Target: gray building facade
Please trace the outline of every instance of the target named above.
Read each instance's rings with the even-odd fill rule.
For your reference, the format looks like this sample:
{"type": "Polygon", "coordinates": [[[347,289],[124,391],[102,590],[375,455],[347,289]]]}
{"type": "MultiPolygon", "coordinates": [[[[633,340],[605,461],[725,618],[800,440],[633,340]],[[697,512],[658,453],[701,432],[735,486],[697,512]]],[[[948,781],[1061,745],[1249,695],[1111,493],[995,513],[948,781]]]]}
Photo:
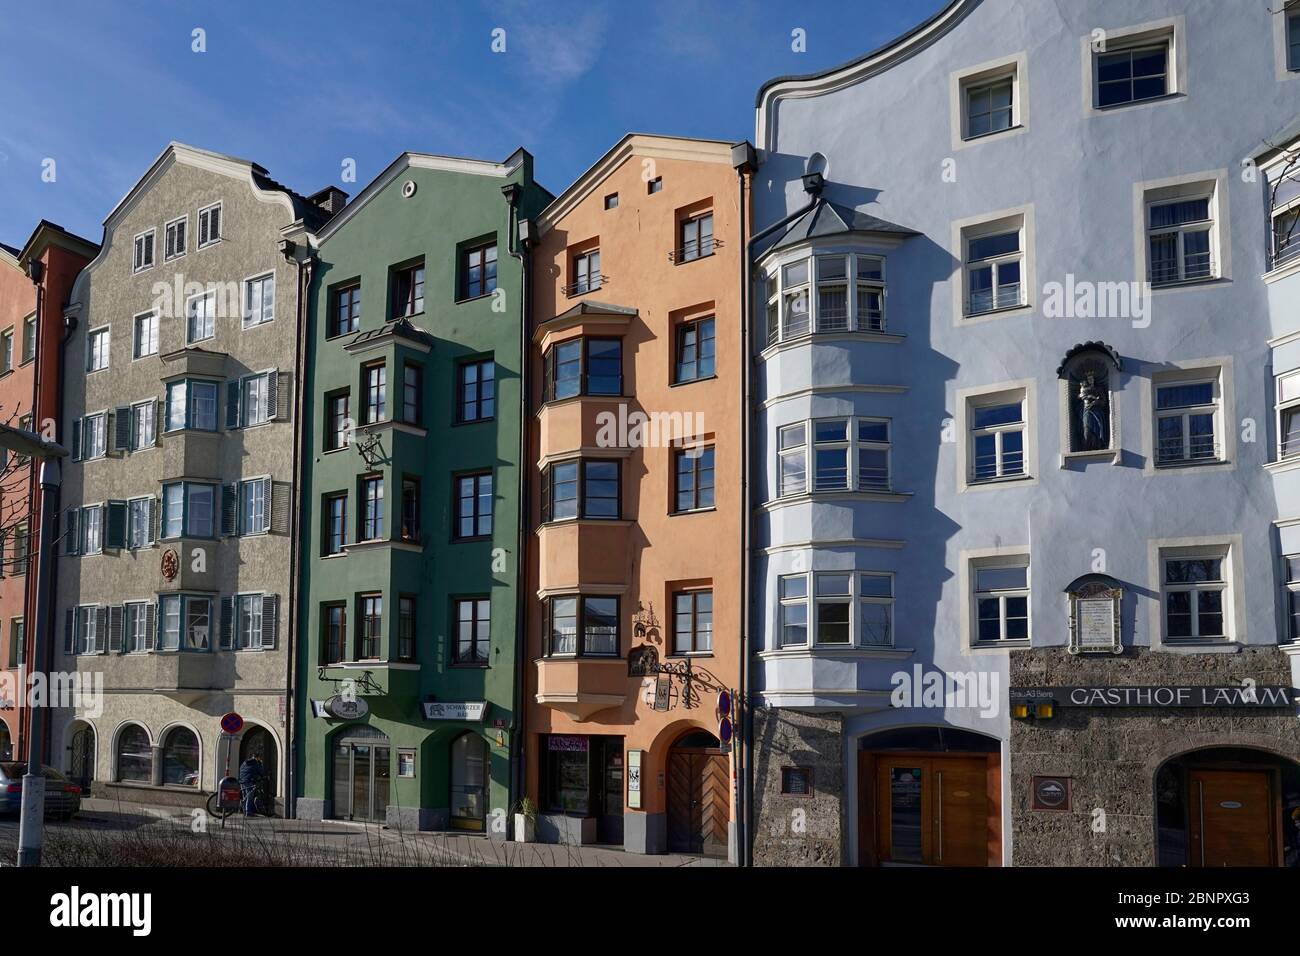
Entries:
{"type": "Polygon", "coordinates": [[[1270,189],[1292,169],[1281,133],[1297,118],[1299,11],[1168,0],[1087,0],[1066,5],[956,0],[906,36],[833,71],[767,82],[756,99],[755,235],[752,298],[755,533],[752,576],[753,854],[756,864],[1297,865],[1300,790],[1292,581],[1300,540],[1290,421],[1297,285],[1286,224],[1295,225],[1297,188],[1270,189]]]}

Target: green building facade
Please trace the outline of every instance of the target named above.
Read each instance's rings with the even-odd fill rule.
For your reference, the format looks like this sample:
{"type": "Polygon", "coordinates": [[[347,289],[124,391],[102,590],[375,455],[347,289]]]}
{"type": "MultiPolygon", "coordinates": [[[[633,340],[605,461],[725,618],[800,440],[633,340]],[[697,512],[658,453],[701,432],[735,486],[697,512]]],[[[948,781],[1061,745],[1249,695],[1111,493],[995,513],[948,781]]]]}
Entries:
{"type": "Polygon", "coordinates": [[[520,571],[521,336],[525,270],[518,257],[517,222],[533,217],[552,197],[532,180],[532,157],[522,148],[501,164],[405,152],[320,232],[309,278],[310,330],[304,378],[296,750],[298,816],[378,822],[405,829],[464,829],[502,832],[511,799],[511,760],[518,720],[516,690],[520,571]]]}

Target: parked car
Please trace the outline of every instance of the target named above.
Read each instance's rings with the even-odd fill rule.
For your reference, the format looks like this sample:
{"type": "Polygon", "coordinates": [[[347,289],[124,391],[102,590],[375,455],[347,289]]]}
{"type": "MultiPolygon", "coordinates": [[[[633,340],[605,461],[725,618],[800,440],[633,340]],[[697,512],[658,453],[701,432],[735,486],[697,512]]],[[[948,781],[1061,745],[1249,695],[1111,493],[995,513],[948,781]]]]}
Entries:
{"type": "MultiPolygon", "coordinates": [[[[45,811],[47,815],[57,816],[61,819],[69,819],[79,812],[81,803],[81,788],[64,774],[48,766],[42,766],[42,774],[45,779],[45,811]]],[[[24,776],[27,771],[27,764],[18,762],[0,762],[0,814],[18,814],[20,810],[24,776]]]]}

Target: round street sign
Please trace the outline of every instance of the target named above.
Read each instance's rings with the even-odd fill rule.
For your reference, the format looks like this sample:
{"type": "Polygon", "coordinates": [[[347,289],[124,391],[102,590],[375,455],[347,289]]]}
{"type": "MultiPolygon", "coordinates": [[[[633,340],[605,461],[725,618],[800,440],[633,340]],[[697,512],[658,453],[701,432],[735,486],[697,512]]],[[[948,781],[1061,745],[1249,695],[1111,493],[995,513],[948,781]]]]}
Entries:
{"type": "Polygon", "coordinates": [[[223,731],[228,734],[234,735],[239,733],[243,726],[243,718],[237,713],[231,712],[224,715],[220,721],[220,726],[223,731]]]}
{"type": "Polygon", "coordinates": [[[718,729],[718,738],[721,745],[725,747],[731,745],[733,732],[732,722],[729,717],[723,716],[719,722],[718,729]]]}
{"type": "Polygon", "coordinates": [[[732,708],[730,692],[726,690],[719,690],[717,697],[716,711],[719,716],[726,716],[730,714],[732,708]]]}

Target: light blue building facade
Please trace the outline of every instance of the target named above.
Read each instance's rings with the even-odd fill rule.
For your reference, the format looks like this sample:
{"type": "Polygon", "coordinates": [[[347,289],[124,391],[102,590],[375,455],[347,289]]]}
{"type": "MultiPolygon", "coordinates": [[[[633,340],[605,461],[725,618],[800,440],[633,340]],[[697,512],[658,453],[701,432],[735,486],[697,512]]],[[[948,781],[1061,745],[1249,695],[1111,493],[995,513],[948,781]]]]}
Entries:
{"type": "Polygon", "coordinates": [[[956,0],[908,35],[834,71],[767,82],[757,95],[752,302],[751,831],[754,863],[858,864],[1297,865],[1300,827],[1300,731],[1294,706],[1300,539],[1300,162],[1300,9],[1171,0],[1082,0],[1069,4],[956,0]],[[1256,822],[1247,838],[1226,839],[1238,810],[1256,822]]]}

